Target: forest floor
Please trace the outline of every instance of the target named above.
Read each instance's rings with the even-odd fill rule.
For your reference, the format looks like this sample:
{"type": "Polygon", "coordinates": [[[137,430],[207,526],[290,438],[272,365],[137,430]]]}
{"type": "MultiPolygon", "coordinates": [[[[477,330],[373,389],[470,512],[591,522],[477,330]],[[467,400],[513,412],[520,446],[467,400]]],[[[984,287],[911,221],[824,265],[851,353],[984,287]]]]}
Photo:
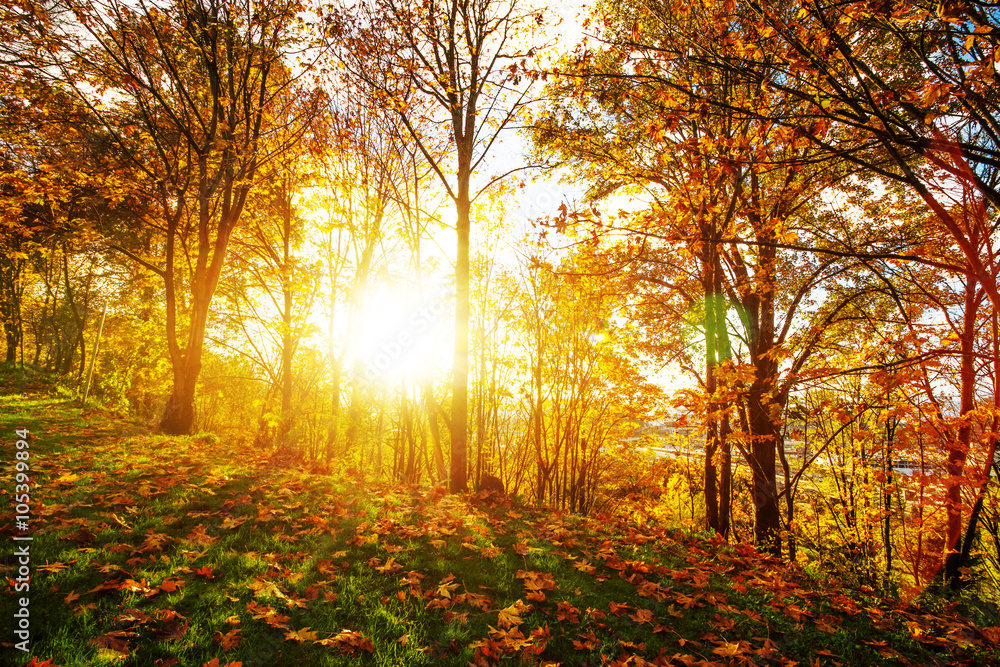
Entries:
{"type": "Polygon", "coordinates": [[[277,466],[269,455],[209,436],[167,437],[150,434],[96,410],[82,410],[67,395],[40,381],[20,386],[0,376],[0,505],[6,591],[0,598],[0,665],[244,665],[753,665],[1000,664],[1000,627],[978,627],[946,607],[933,612],[817,580],[754,551],[678,531],[640,527],[606,517],[596,520],[468,496],[449,496],[422,488],[383,484],[277,466]],[[27,534],[16,529],[14,512],[16,430],[29,430],[30,520],[27,534]],[[20,560],[11,553],[29,544],[30,589],[15,592],[20,560]],[[24,597],[29,603],[27,653],[14,646],[24,639],[13,632],[24,597]]]}

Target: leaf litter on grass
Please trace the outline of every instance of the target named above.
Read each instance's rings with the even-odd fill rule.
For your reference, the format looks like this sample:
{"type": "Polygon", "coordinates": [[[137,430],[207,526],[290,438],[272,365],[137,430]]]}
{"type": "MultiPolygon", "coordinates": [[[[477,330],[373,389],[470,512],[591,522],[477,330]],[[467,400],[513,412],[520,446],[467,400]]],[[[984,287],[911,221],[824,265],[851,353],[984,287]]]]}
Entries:
{"type": "MultiPolygon", "coordinates": [[[[48,612],[39,619],[37,650],[59,664],[84,664],[87,659],[130,660],[137,664],[347,664],[359,660],[374,664],[736,665],[741,664],[975,664],[996,654],[1000,628],[976,628],[960,617],[937,614],[811,580],[799,570],[763,556],[754,549],[658,528],[637,526],[605,516],[594,519],[512,505],[509,499],[443,495],[416,487],[352,481],[276,467],[267,453],[212,438],[64,436],[59,452],[37,448],[42,471],[35,496],[37,553],[34,603],[48,612]]],[[[10,523],[0,526],[0,535],[13,533],[10,523]]]]}

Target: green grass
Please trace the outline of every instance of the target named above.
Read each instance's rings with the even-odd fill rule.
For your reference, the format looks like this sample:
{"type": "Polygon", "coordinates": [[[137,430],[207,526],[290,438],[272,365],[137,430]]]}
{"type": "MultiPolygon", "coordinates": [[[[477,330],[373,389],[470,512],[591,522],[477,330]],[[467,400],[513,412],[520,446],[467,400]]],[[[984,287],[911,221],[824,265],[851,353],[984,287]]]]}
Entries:
{"type": "MultiPolygon", "coordinates": [[[[266,454],[210,437],[171,438],[141,433],[94,410],[84,413],[50,386],[27,384],[0,395],[0,493],[12,507],[14,429],[27,428],[32,432],[31,653],[14,650],[12,634],[5,632],[0,664],[27,665],[32,658],[58,665],[203,665],[217,658],[218,664],[277,665],[708,664],[973,664],[993,664],[999,653],[986,634],[957,617],[913,608],[816,581],[745,546],[734,547],[686,533],[640,528],[604,516],[599,520],[431,493],[424,489],[358,482],[275,467],[266,454]]],[[[6,629],[18,596],[9,584],[0,611],[6,629]]],[[[0,539],[9,546],[14,531],[9,510],[0,520],[0,539]]],[[[13,578],[15,561],[6,558],[3,576],[13,578]]]]}

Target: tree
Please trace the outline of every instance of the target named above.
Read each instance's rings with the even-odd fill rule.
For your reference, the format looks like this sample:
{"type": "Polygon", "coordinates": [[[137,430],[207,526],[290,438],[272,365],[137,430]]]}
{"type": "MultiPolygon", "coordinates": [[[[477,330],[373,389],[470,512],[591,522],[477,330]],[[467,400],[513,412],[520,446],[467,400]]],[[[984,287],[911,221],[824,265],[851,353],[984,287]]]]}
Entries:
{"type": "Polygon", "coordinates": [[[211,302],[223,269],[232,234],[238,226],[261,165],[294,145],[316,108],[316,96],[300,87],[302,74],[294,75],[285,60],[299,38],[298,2],[289,1],[261,4],[252,1],[182,0],[162,6],[132,5],[116,1],[81,4],[68,0],[63,4],[74,21],[60,23],[55,30],[61,39],[44,54],[45,73],[55,77],[84,105],[132,165],[136,195],[159,208],[142,222],[157,235],[148,251],[115,244],[115,248],[163,279],[166,304],[166,335],[173,375],[173,388],[159,426],[164,433],[188,433],[193,426],[195,392],[201,366],[211,302]]]}
{"type": "MultiPolygon", "coordinates": [[[[654,3],[658,31],[670,31],[676,40],[670,58],[693,60],[765,92],[777,92],[801,101],[801,109],[767,110],[750,99],[725,108],[751,118],[766,118],[796,133],[823,153],[854,164],[867,173],[904,184],[917,195],[961,252],[960,273],[973,277],[996,307],[1000,302],[997,279],[1000,270],[994,250],[995,218],[1000,204],[1000,153],[996,152],[1000,133],[1000,102],[994,92],[999,56],[1000,17],[989,5],[976,0],[943,4],[919,1],[885,5],[821,2],[793,4],[756,0],[738,2],[654,3]],[[698,33],[678,29],[671,17],[678,11],[697,16],[709,28],[698,33]],[[950,204],[957,189],[962,206],[950,204]]],[[[946,548],[949,576],[954,581],[962,518],[958,491],[946,496],[950,525],[946,548]]],[[[958,484],[964,470],[963,435],[958,434],[948,464],[953,486],[958,484]]],[[[693,99],[719,107],[696,89],[675,87],[693,99]]],[[[916,252],[910,259],[924,261],[916,252]]]]}
{"type": "MultiPolygon", "coordinates": [[[[598,6],[600,48],[583,45],[563,60],[549,89],[550,107],[536,128],[536,146],[565,161],[594,184],[587,197],[597,200],[619,190],[643,195],[650,203],[648,213],[630,218],[597,219],[581,213],[568,217],[592,224],[595,235],[632,237],[628,249],[610,261],[605,273],[632,273],[633,290],[668,293],[648,296],[647,318],[674,314],[673,327],[691,311],[698,311],[704,369],[696,373],[705,395],[698,404],[705,426],[704,492],[708,525],[722,533],[728,531],[731,484],[730,447],[739,447],[753,476],[756,539],[780,554],[782,529],[776,461],[784,458],[783,419],[789,396],[831,322],[848,314],[853,292],[834,293],[823,309],[806,307],[822,282],[832,280],[853,265],[850,254],[832,250],[814,223],[821,193],[838,186],[851,171],[798,138],[766,115],[801,107],[801,102],[778,91],[762,91],[696,60],[670,58],[677,47],[672,29],[698,31],[697,22],[682,14],[663,18],[654,4],[598,6]],[[758,117],[734,112],[729,108],[750,99],[762,111],[758,117]],[[731,341],[728,313],[736,314],[742,340],[731,341]],[[802,253],[791,240],[811,241],[818,256],[802,253]],[[807,320],[817,333],[801,335],[807,320]],[[738,417],[743,431],[734,434],[732,424],[738,417]]],[[[786,527],[793,521],[789,503],[786,527]]]]}

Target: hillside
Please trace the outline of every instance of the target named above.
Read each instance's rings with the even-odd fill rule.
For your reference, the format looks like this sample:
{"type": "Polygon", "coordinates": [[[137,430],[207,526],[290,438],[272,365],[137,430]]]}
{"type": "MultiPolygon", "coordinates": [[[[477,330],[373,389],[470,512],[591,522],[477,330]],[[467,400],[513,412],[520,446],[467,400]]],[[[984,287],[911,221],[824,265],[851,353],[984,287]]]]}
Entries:
{"type": "MultiPolygon", "coordinates": [[[[996,664],[1000,628],[977,628],[956,614],[910,607],[812,579],[749,548],[656,527],[638,527],[610,517],[584,518],[520,506],[508,499],[448,496],[434,491],[277,467],[268,454],[209,436],[171,438],[147,434],[98,412],[83,412],[50,388],[37,385],[19,393],[9,384],[0,399],[5,452],[15,452],[16,429],[30,430],[30,591],[14,593],[17,563],[4,560],[3,626],[15,614],[22,596],[30,596],[30,653],[16,650],[10,632],[3,637],[3,664],[22,665],[412,665],[426,664],[681,665],[996,664]]],[[[3,456],[2,492],[8,509],[14,484],[12,456],[3,456]]],[[[0,521],[3,542],[18,534],[9,511],[0,521]]]]}

